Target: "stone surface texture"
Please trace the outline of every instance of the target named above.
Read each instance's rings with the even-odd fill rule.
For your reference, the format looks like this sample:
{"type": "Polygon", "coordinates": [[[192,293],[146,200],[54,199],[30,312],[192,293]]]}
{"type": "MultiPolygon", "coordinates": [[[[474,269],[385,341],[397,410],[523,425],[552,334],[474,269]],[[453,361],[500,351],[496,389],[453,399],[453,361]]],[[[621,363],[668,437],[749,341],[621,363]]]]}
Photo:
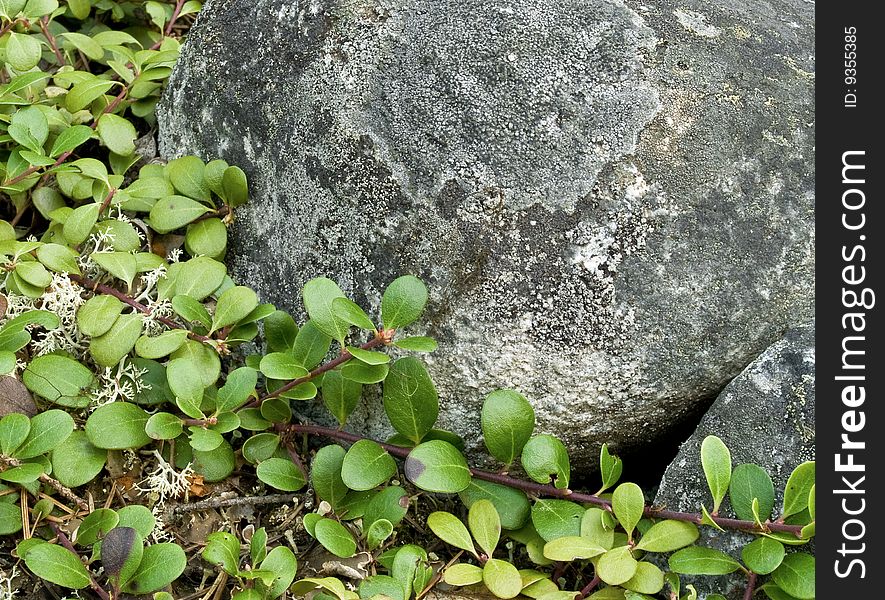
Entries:
{"type": "MultiPolygon", "coordinates": [[[[681,447],[677,456],[665,472],[654,503],[674,510],[697,512],[702,503],[710,507],[711,501],[700,463],[700,446],[706,436],[715,435],[721,438],[730,449],[733,465],[752,463],[762,466],[771,476],[776,489],[775,518],[783,500],[783,490],[792,470],[802,462],[814,460],[815,390],[815,368],[814,325],[789,330],[784,338],[771,346],[725,388],[705,415],[695,432],[681,447]]],[[[721,578],[697,578],[694,582],[702,598],[708,592],[724,593],[729,599],[740,600],[746,587],[746,579],[741,573],[721,578]]],[[[721,549],[740,559],[740,549],[754,538],[748,534],[721,533],[704,526],[698,545],[721,549]]],[[[719,513],[731,516],[727,496],[719,513]]],[[[794,549],[813,552],[813,548],[803,546],[794,549]]]]}
{"type": "MultiPolygon", "coordinates": [[[[422,331],[437,337],[441,348],[428,361],[442,400],[441,425],[460,431],[471,444],[479,440],[479,405],[484,395],[501,386],[521,390],[534,404],[541,430],[559,434],[578,459],[595,456],[603,440],[622,450],[641,446],[702,409],[723,386],[790,327],[807,321],[813,313],[813,28],[814,4],[801,0],[743,1],[498,0],[209,0],[192,31],[161,107],[159,141],[164,157],[193,153],[241,165],[249,175],[254,198],[237,216],[229,261],[234,278],[257,288],[263,299],[297,312],[301,284],[320,274],[334,278],[358,301],[377,307],[384,284],[406,272],[426,279],[432,297],[422,331]]],[[[373,404],[354,420],[363,431],[383,432],[383,413],[373,404]]]]}

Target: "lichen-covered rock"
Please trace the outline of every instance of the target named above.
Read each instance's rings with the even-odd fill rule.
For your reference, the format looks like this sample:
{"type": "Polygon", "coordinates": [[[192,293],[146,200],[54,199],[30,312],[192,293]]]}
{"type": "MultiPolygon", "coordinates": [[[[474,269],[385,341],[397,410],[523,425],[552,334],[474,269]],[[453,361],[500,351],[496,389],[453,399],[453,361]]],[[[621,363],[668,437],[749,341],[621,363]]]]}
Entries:
{"type": "MultiPolygon", "coordinates": [[[[667,469],[653,504],[680,511],[699,512],[701,504],[712,505],[700,461],[700,446],[706,436],[715,435],[722,439],[731,452],[733,465],[753,463],[763,467],[771,475],[775,488],[775,517],[782,505],[784,488],[791,471],[802,462],[814,460],[815,388],[815,366],[814,325],[789,330],[784,338],[771,346],[726,387],[705,415],[694,433],[681,447],[677,456],[667,469]]],[[[707,592],[719,592],[734,600],[742,599],[747,579],[739,572],[727,577],[697,578],[694,582],[702,598],[707,592]]],[[[731,532],[725,535],[705,526],[698,544],[727,552],[740,559],[740,548],[753,539],[750,535],[731,532]]],[[[720,511],[722,515],[731,515],[727,497],[720,511]]],[[[810,551],[807,545],[798,550],[810,551]]]]}
{"type": "MultiPolygon", "coordinates": [[[[655,438],[693,412],[790,326],[810,319],[813,305],[813,5],[801,0],[751,1],[497,0],[209,0],[190,36],[160,111],[160,145],[167,158],[190,152],[239,164],[250,176],[254,199],[237,217],[229,260],[234,277],[256,287],[264,299],[285,308],[298,307],[300,286],[312,276],[330,275],[359,301],[377,305],[384,285],[403,272],[424,277],[432,290],[425,328],[441,342],[429,365],[440,392],[442,424],[479,440],[478,404],[498,386],[519,389],[534,403],[541,429],[561,435],[577,457],[591,457],[605,439],[621,450],[655,438]]],[[[354,422],[378,434],[384,413],[370,408],[354,422]]]]}

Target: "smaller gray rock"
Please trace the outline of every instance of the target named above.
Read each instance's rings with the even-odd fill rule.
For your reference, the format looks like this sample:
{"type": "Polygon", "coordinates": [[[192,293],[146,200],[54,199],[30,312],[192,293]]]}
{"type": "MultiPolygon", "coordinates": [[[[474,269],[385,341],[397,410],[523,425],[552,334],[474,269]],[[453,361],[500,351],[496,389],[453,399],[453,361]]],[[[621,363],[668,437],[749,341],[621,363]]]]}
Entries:
{"type": "MultiPolygon", "coordinates": [[[[792,470],[802,462],[814,460],[815,370],[814,328],[813,324],[789,330],[781,340],[771,346],[725,388],[705,415],[694,433],[681,447],[677,456],[664,473],[654,504],[674,510],[698,512],[702,503],[710,508],[711,500],[700,462],[700,446],[706,436],[715,435],[722,439],[730,450],[733,464],[754,463],[766,469],[771,476],[776,490],[775,514],[781,506],[784,488],[792,470]]],[[[747,581],[741,573],[728,576],[691,579],[702,599],[712,593],[720,593],[732,600],[742,599],[747,581]]],[[[750,535],[731,532],[725,534],[704,526],[698,545],[716,548],[739,558],[742,547],[754,538],[750,535]]],[[[720,510],[721,515],[732,515],[727,496],[720,510]]],[[[802,547],[803,551],[813,552],[810,544],[802,547]]]]}

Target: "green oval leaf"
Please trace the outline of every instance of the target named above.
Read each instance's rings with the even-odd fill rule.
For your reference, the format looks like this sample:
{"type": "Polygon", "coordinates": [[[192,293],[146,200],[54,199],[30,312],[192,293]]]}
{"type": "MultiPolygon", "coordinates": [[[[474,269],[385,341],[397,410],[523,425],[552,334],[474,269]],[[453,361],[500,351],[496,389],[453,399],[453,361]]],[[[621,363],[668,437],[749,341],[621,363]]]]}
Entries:
{"type": "Polygon", "coordinates": [[[89,256],[93,261],[110,274],[126,283],[127,287],[131,287],[132,283],[137,272],[137,266],[136,257],[132,254],[128,252],[116,252],[94,252],[89,256]]]}
{"type": "Polygon", "coordinates": [[[93,134],[92,128],[85,125],[73,125],[61,132],[55,140],[49,155],[54,158],[66,152],[72,151],[90,139],[93,134]]]}
{"type": "Polygon", "coordinates": [[[111,328],[124,308],[123,303],[115,297],[107,295],[97,295],[86,301],[77,311],[77,324],[83,334],[92,337],[101,336],[111,328]]]}
{"type": "Polygon", "coordinates": [[[428,297],[427,288],[421,280],[411,275],[407,275],[395,279],[386,289],[382,298],[382,318],[385,329],[398,329],[410,324],[418,319],[423,311],[428,297]]]}
{"type": "Polygon", "coordinates": [[[258,304],[258,298],[256,293],[250,288],[243,286],[234,286],[221,294],[217,301],[211,331],[215,331],[222,328],[235,323],[248,316],[251,312],[258,304]]]}
{"type": "Polygon", "coordinates": [[[546,541],[551,541],[557,538],[569,536],[579,536],[581,532],[581,522],[585,509],[576,503],[564,500],[550,499],[536,501],[532,508],[532,522],[538,534],[546,541]]]}
{"type": "Polygon", "coordinates": [[[455,516],[447,512],[442,511],[438,511],[430,514],[427,519],[427,525],[435,535],[447,543],[457,548],[462,549],[475,555],[476,553],[469,531],[462,521],[455,516]]]}
{"type": "Polygon", "coordinates": [[[193,199],[184,196],[174,195],[159,199],[150,210],[149,217],[151,227],[159,233],[168,233],[185,226],[210,211],[208,207],[193,199]]]}
{"type": "Polygon", "coordinates": [[[13,456],[20,459],[29,459],[46,453],[57,447],[69,437],[74,429],[74,421],[68,413],[57,409],[51,409],[38,414],[32,418],[29,432],[23,443],[13,452],[13,456]]]}
{"type": "Polygon", "coordinates": [[[96,130],[102,142],[111,152],[125,156],[132,155],[135,151],[135,140],[138,134],[133,124],[128,120],[118,115],[110,113],[105,113],[98,120],[96,130]]]}
{"type": "Polygon", "coordinates": [[[578,536],[566,536],[552,540],[544,545],[543,553],[545,557],[551,560],[569,562],[579,559],[588,559],[605,553],[607,549],[597,545],[587,538],[578,536]]]}
{"type": "Polygon", "coordinates": [[[625,583],[631,579],[636,573],[638,568],[638,563],[633,556],[628,546],[620,546],[608,551],[599,558],[596,571],[598,576],[606,583],[610,585],[620,585],[625,583]]]}
{"type": "Polygon", "coordinates": [[[296,491],[302,488],[306,483],[303,472],[290,460],[281,458],[271,458],[260,463],[256,469],[256,474],[261,481],[275,488],[283,491],[292,492],[296,491]]]}
{"type": "Polygon", "coordinates": [[[785,557],[779,567],[772,572],[771,576],[773,580],[783,591],[800,600],[813,600],[815,596],[815,557],[806,553],[796,552],[785,557]]]}
{"type": "Polygon", "coordinates": [[[693,546],[677,551],[669,557],[669,564],[670,570],[676,573],[690,575],[722,575],[731,573],[741,568],[740,563],[730,556],[718,550],[693,546]]]}
{"type": "Polygon", "coordinates": [[[302,293],[305,308],[312,322],[324,333],[337,340],[342,344],[350,329],[350,324],[335,314],[333,307],[333,302],[336,298],[345,297],[338,285],[333,281],[327,278],[316,278],[309,281],[304,285],[302,293]]]}
{"type": "Polygon", "coordinates": [[[426,491],[441,493],[457,493],[467,488],[471,479],[470,471],[463,455],[453,446],[447,442],[439,440],[432,440],[419,445],[411,451],[406,460],[404,470],[406,477],[418,487],[426,491]]]}
{"type": "Polygon", "coordinates": [[[184,329],[172,329],[164,332],[157,336],[142,335],[136,342],[134,347],[137,354],[142,357],[148,359],[158,359],[167,356],[182,346],[188,337],[188,331],[184,329]]]}
{"type": "Polygon", "coordinates": [[[383,402],[386,414],[395,430],[405,436],[415,444],[419,444],[421,440],[432,428],[436,421],[439,411],[438,395],[431,379],[422,362],[412,357],[403,357],[394,362],[385,378],[383,388],[383,402]]]}
{"type": "Polygon", "coordinates": [[[323,447],[318,450],[311,464],[311,482],[318,497],[330,503],[333,509],[337,509],[349,491],[341,475],[346,451],[342,447],[335,444],[331,444],[323,447]]]}
{"type": "Polygon", "coordinates": [[[355,360],[351,360],[341,368],[341,373],[343,377],[351,381],[362,384],[370,384],[379,383],[385,380],[389,372],[389,367],[387,364],[371,365],[355,360]]]}
{"type": "Polygon", "coordinates": [[[143,327],[143,320],[141,315],[133,313],[120,315],[108,331],[100,336],[91,339],[89,347],[90,354],[96,363],[105,367],[115,367],[133,348],[141,335],[143,327]]]}
{"type": "Polygon", "coordinates": [[[222,220],[218,218],[206,218],[188,225],[185,238],[185,247],[190,256],[198,256],[203,255],[218,259],[225,253],[227,246],[227,229],[222,220]]]}
{"type": "Polygon", "coordinates": [[[182,574],[187,563],[186,555],[179,545],[172,543],[158,543],[145,548],[142,559],[135,573],[123,586],[123,591],[135,594],[147,594],[163,588],[177,579],[182,574]]]}
{"type": "Polygon", "coordinates": [[[701,445],[701,460],[706,479],[714,501],[714,505],[711,514],[716,515],[729,486],[732,468],[730,452],[721,439],[715,436],[706,436],[701,445]]]}
{"type": "Polygon", "coordinates": [[[602,481],[602,486],[597,493],[597,495],[615,485],[620,478],[623,468],[623,463],[621,459],[616,456],[610,454],[608,448],[607,444],[603,444],[600,451],[600,474],[602,481]]]}
{"type": "Polygon", "coordinates": [[[261,360],[259,368],[266,377],[279,380],[294,380],[308,375],[308,370],[302,366],[292,354],[284,352],[276,352],[265,355],[261,360]]]}
{"type": "Polygon", "coordinates": [[[273,457],[279,446],[280,440],[278,434],[268,433],[259,433],[252,436],[243,444],[242,451],[243,458],[249,462],[255,464],[259,463],[273,457]]]}
{"type": "Polygon", "coordinates": [[[346,453],[342,464],[341,477],[349,489],[361,491],[372,489],[387,481],[396,471],[396,465],[391,455],[378,444],[370,440],[359,440],[346,453]]]}
{"type": "Polygon", "coordinates": [[[84,518],[77,531],[76,541],[79,546],[88,546],[93,544],[103,537],[109,531],[116,527],[119,521],[119,517],[117,513],[111,509],[97,508],[84,518]]]}
{"type": "Polygon", "coordinates": [[[501,523],[500,518],[493,504],[488,500],[482,499],[473,503],[468,512],[468,524],[471,532],[478,545],[488,556],[492,555],[500,539],[501,529],[501,523]]]}
{"type": "Polygon", "coordinates": [[[516,567],[506,561],[498,559],[489,559],[483,567],[483,581],[487,588],[498,598],[507,599],[516,597],[522,589],[522,580],[516,567]]]}
{"type": "Polygon", "coordinates": [[[138,406],[124,402],[114,402],[100,407],[93,412],[86,421],[85,430],[90,442],[97,448],[110,449],[130,449],[139,448],[148,444],[153,440],[144,432],[149,416],[145,411],[138,406]]]}
{"type": "Polygon", "coordinates": [[[550,483],[552,480],[557,488],[564,489],[568,487],[570,478],[570,465],[567,450],[560,440],[550,435],[542,434],[531,438],[522,449],[521,462],[526,473],[533,479],[539,483],[550,483]]]}
{"type": "Polygon", "coordinates": [[[405,350],[420,352],[434,352],[438,347],[437,341],[429,337],[421,336],[414,336],[395,341],[393,345],[405,350]]]}
{"type": "Polygon", "coordinates": [[[210,190],[205,178],[205,170],[206,166],[199,157],[190,155],[181,157],[168,162],[166,169],[170,180],[176,190],[188,197],[207,202],[210,200],[210,190]]]}
{"type": "Polygon", "coordinates": [[[322,389],[323,402],[342,427],[359,402],[362,392],[362,384],[343,377],[340,371],[335,370],[326,373],[323,378],[322,389]]]}
{"type": "Polygon", "coordinates": [[[669,552],[692,544],[699,538],[698,526],[690,522],[671,520],[666,520],[654,524],[645,532],[635,549],[651,552],[669,552]]]}
{"type": "Polygon", "coordinates": [[[658,567],[653,564],[646,562],[638,562],[635,574],[626,582],[622,586],[628,590],[643,594],[655,594],[662,590],[664,586],[664,574],[658,567]]]}
{"type": "Polygon", "coordinates": [[[528,521],[531,511],[531,505],[525,493],[519,490],[494,483],[476,479],[472,479],[468,488],[459,493],[460,499],[468,509],[478,500],[483,499],[491,501],[500,517],[502,529],[514,530],[520,528],[528,521]]]}
{"type": "Polygon", "coordinates": [[[39,261],[48,268],[59,273],[67,273],[80,274],[80,270],[77,264],[78,255],[72,250],[66,246],[53,243],[48,243],[38,248],[36,254],[39,261]]]}
{"type": "Polygon", "coordinates": [[[26,387],[32,392],[50,401],[66,406],[88,406],[89,399],[82,395],[84,389],[92,385],[94,377],[91,371],[80,363],[70,358],[59,355],[44,355],[33,359],[23,373],[22,380],[26,387]]]}
{"type": "Polygon", "coordinates": [[[51,457],[52,469],[52,476],[64,485],[74,488],[85,484],[93,480],[102,470],[107,459],[107,452],[94,446],[89,440],[84,431],[73,431],[67,439],[53,449],[51,457]]]}
{"type": "Polygon", "coordinates": [[[145,426],[145,431],[148,436],[156,440],[169,440],[174,439],[181,435],[183,431],[182,419],[170,413],[160,412],[150,416],[145,426]]]}
{"type": "Polygon", "coordinates": [[[356,551],[356,543],[350,532],[342,525],[336,521],[328,518],[323,518],[316,523],[314,529],[314,537],[331,553],[342,558],[348,558],[354,555],[356,551]]]}
{"type": "Polygon", "coordinates": [[[210,563],[221,567],[224,571],[230,575],[236,576],[239,571],[240,549],[240,544],[236,536],[227,532],[219,531],[209,534],[206,538],[206,545],[201,554],[202,558],[210,563]]]}
{"type": "Polygon", "coordinates": [[[642,517],[644,506],[644,497],[641,488],[637,485],[633,483],[625,483],[618,486],[615,490],[612,496],[612,507],[615,515],[622,526],[627,531],[628,539],[632,539],[633,532],[642,517]]]}
{"type": "Polygon", "coordinates": [[[785,554],[785,548],[783,544],[776,540],[764,537],[760,537],[751,542],[742,549],[742,558],[746,566],[755,573],[763,575],[768,574],[775,570],[780,565],[784,558],[785,554]]]}
{"type": "Polygon", "coordinates": [[[41,543],[30,548],[25,555],[25,564],[35,575],[52,583],[72,589],[81,589],[90,585],[91,580],[88,572],[78,556],[65,548],[54,544],[46,543],[41,543]]]}
{"type": "Polygon", "coordinates": [[[345,297],[337,297],[332,302],[332,311],[337,317],[350,324],[369,331],[375,331],[375,327],[368,315],[357,304],[345,297]]]}
{"type": "Polygon", "coordinates": [[[21,72],[28,71],[37,65],[41,59],[42,51],[41,45],[35,36],[27,35],[14,32],[10,32],[6,45],[6,61],[17,71],[21,72]]]}
{"type": "MultiPolygon", "coordinates": [[[[533,408],[524,396],[512,390],[497,390],[488,395],[482,406],[481,423],[485,444],[491,454],[500,461],[509,466],[522,452],[524,447],[531,437],[535,426],[535,416],[533,408]]],[[[568,475],[565,479],[567,487],[568,475]]]]}
{"type": "Polygon", "coordinates": [[[69,244],[74,245],[78,245],[84,242],[89,236],[96,223],[100,209],[100,205],[96,203],[91,203],[76,208],[72,211],[65,221],[63,227],[63,235],[69,244]]]}
{"type": "Polygon", "coordinates": [[[483,579],[483,569],[474,565],[461,563],[453,565],[445,570],[443,581],[449,585],[456,586],[465,586],[480,583],[483,579]]]}
{"type": "Polygon", "coordinates": [[[733,470],[729,487],[729,496],[732,508],[739,519],[753,521],[755,520],[753,505],[754,498],[758,500],[758,511],[760,520],[765,521],[770,517],[774,504],[774,488],[770,476],[762,467],[754,464],[741,464],[733,470]]]}
{"type": "Polygon", "coordinates": [[[783,518],[800,513],[808,507],[808,499],[811,488],[815,483],[815,465],[814,461],[808,461],[797,466],[791,474],[787,482],[784,492],[784,497],[782,515],[783,518]]]}

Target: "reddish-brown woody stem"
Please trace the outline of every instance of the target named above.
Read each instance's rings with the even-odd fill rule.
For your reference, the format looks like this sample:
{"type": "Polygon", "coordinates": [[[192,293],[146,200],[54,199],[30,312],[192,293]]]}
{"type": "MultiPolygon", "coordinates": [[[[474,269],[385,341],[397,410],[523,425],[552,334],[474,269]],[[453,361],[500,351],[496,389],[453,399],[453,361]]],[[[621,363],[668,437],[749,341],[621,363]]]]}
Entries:
{"type": "MultiPolygon", "coordinates": [[[[540,497],[565,498],[575,502],[595,505],[607,510],[611,511],[611,502],[598,496],[517,479],[507,475],[471,468],[472,477],[524,491],[529,494],[540,497]]],[[[771,532],[786,533],[801,537],[802,526],[779,523],[766,523],[761,529],[752,521],[718,517],[713,517],[713,521],[722,528],[758,533],[767,533],[771,532]]],[[[352,443],[369,438],[331,428],[311,425],[294,424],[287,427],[290,431],[334,439],[352,443]]],[[[657,519],[668,519],[691,522],[697,524],[702,524],[702,515],[697,513],[678,512],[647,506],[643,509],[645,516],[657,519]]],[[[378,444],[392,455],[405,460],[411,449],[385,443],[378,444]]]]}
{"type": "MultiPolygon", "coordinates": [[[[118,299],[125,304],[146,315],[152,315],[152,311],[147,307],[129,296],[123,292],[105,284],[99,283],[79,275],[72,274],[69,276],[72,281],[94,293],[99,293],[112,296],[118,299]]],[[[165,317],[156,316],[156,320],[170,328],[177,329],[186,329],[186,328],[172,320],[165,317]]],[[[203,343],[209,343],[212,341],[209,337],[198,334],[188,330],[188,334],[190,338],[203,343]]]]}

